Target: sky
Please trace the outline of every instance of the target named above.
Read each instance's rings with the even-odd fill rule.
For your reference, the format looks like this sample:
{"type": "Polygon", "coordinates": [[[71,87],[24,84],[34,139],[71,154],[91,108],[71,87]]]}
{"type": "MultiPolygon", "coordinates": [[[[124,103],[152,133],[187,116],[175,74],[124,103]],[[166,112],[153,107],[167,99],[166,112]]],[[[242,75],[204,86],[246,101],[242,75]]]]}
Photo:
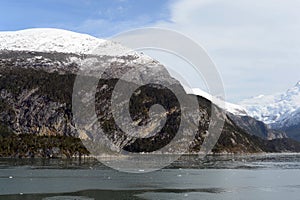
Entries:
{"type": "Polygon", "coordinates": [[[279,0],[159,0],[79,0],[75,1],[63,0],[42,0],[38,1],[32,0],[23,1],[15,0],[1,1],[0,14],[0,31],[9,31],[30,28],[50,27],[64,29],[88,34],[102,38],[110,37],[117,33],[136,28],[147,27],[160,27],[175,30],[188,36],[205,48],[209,55],[215,63],[224,83],[225,91],[228,101],[237,102],[243,99],[262,94],[271,94],[285,91],[297,83],[300,79],[299,69],[300,65],[300,0],[294,0],[285,1],[279,0]]]}

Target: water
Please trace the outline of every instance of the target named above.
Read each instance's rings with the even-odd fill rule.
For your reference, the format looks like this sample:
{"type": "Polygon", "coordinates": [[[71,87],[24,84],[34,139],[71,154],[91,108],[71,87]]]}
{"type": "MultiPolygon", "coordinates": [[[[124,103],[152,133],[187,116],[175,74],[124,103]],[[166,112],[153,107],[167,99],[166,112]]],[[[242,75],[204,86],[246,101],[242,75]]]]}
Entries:
{"type": "Polygon", "coordinates": [[[124,173],[111,169],[92,159],[80,160],[7,159],[0,159],[0,199],[11,200],[21,199],[40,200],[80,200],[103,199],[156,199],[168,200],[172,199],[207,200],[233,200],[237,199],[246,200],[265,200],[300,199],[300,155],[296,154],[269,154],[265,155],[245,156],[210,156],[202,160],[196,156],[184,156],[178,161],[168,167],[158,171],[144,174],[136,174],[124,173]]]}

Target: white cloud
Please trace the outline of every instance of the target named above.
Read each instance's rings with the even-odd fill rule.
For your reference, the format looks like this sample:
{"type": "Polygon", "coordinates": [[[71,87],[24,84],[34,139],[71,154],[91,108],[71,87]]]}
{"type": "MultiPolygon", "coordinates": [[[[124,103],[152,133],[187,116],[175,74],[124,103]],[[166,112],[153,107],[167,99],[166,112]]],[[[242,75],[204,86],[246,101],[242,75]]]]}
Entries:
{"type": "Polygon", "coordinates": [[[300,1],[296,0],[283,1],[279,0],[200,0],[182,0],[173,2],[170,6],[171,12],[171,22],[158,22],[156,26],[169,28],[177,30],[189,36],[206,48],[208,52],[217,65],[221,73],[229,100],[235,101],[262,93],[274,93],[287,89],[300,80],[300,75],[299,71],[300,63],[300,1]]]}

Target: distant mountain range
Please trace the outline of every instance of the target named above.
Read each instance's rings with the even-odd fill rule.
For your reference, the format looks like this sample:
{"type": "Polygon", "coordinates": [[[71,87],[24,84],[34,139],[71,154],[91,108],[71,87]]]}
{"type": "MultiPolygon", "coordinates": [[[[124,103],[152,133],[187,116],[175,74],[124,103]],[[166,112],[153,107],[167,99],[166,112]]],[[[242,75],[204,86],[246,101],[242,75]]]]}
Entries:
{"type": "MultiPolygon", "coordinates": [[[[145,75],[149,68],[157,70],[157,76],[163,76],[180,91],[185,92],[180,83],[168,74],[164,66],[157,61],[145,55],[133,52],[120,44],[86,35],[58,29],[31,29],[15,32],[0,32],[0,130],[10,130],[15,134],[56,135],[74,136],[85,140],[92,138],[89,131],[84,129],[79,130],[75,127],[72,110],[72,98],[73,86],[77,71],[82,67],[82,60],[89,57],[97,59],[101,63],[112,67],[105,72],[105,79],[99,82],[96,95],[98,102],[95,107],[99,109],[98,118],[99,122],[110,140],[119,148],[136,152],[149,152],[163,145],[172,138],[180,120],[180,111],[173,96],[168,96],[169,92],[165,89],[153,85],[145,88],[134,96],[133,101],[141,106],[132,106],[132,117],[139,124],[147,124],[149,110],[149,106],[158,102],[167,104],[170,111],[166,113],[168,120],[164,129],[157,135],[148,139],[138,139],[134,137],[124,136],[123,132],[115,123],[111,113],[110,106],[112,92],[118,78],[130,69],[140,66],[148,66],[144,69],[145,75]],[[92,55],[97,45],[97,55],[92,55]]],[[[208,127],[210,123],[210,115],[212,107],[217,109],[219,118],[224,118],[225,122],[221,136],[212,152],[219,153],[229,153],[284,152],[289,151],[300,152],[300,143],[288,138],[283,127],[275,127],[275,118],[264,115],[253,115],[258,109],[252,109],[246,101],[240,106],[225,102],[225,107],[219,107],[217,102],[211,102],[209,95],[198,89],[193,89],[191,95],[196,95],[199,103],[200,113],[191,112],[185,117],[192,118],[196,115],[200,115],[199,127],[195,127],[196,136],[190,145],[190,152],[198,153],[202,143],[208,134],[208,127]],[[259,120],[266,122],[273,121],[267,125],[259,120]]],[[[187,141],[178,141],[178,147],[169,149],[170,153],[177,153],[182,151],[180,144],[187,141]]],[[[296,88],[289,92],[290,101],[296,104],[296,88]]],[[[287,116],[283,114],[277,119],[286,124],[294,124],[282,116],[287,116]]],[[[300,116],[295,113],[293,120],[300,116]]],[[[295,105],[292,114],[297,110],[295,105]]],[[[290,107],[285,110],[291,113],[290,107]]],[[[87,126],[93,128],[94,123],[87,126]]],[[[105,146],[107,141],[102,141],[105,146]]],[[[264,109],[264,104],[260,108],[264,109]]]]}
{"type": "Polygon", "coordinates": [[[240,105],[245,108],[247,113],[251,116],[258,120],[262,121],[267,124],[273,129],[279,130],[285,132],[288,137],[296,139],[300,142],[300,80],[295,86],[289,89],[285,92],[273,95],[262,95],[249,99],[243,100],[240,105]]]}

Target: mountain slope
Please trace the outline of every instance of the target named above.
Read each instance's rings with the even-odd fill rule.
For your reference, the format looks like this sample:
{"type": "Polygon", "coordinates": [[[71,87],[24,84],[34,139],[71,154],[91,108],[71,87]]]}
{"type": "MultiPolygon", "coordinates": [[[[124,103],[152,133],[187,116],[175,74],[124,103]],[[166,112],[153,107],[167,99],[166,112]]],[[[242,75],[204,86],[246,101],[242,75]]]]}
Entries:
{"type": "Polygon", "coordinates": [[[272,95],[265,95],[267,96],[262,95],[255,97],[251,99],[247,99],[240,102],[240,106],[241,105],[246,108],[249,115],[268,124],[272,124],[277,123],[281,121],[286,118],[298,109],[300,108],[300,81],[295,86],[283,93],[272,95]]]}
{"type": "Polygon", "coordinates": [[[105,41],[88,35],[76,33],[70,31],[55,29],[46,28],[44,29],[36,28],[38,29],[28,29],[19,31],[5,32],[0,32],[0,49],[13,50],[19,50],[47,52],[52,52],[77,53],[88,53],[92,51],[96,45],[99,45],[107,41],[105,41]]]}
{"type": "MultiPolygon", "coordinates": [[[[14,132],[18,134],[57,135],[64,135],[75,136],[83,138],[89,138],[89,134],[84,130],[79,131],[75,128],[72,116],[72,89],[76,74],[75,74],[79,67],[76,63],[72,63],[64,62],[71,57],[75,57],[75,54],[50,53],[32,52],[0,51],[0,118],[1,124],[9,127],[14,132]],[[39,57],[39,59],[29,59],[30,55],[33,58],[39,57]],[[43,65],[45,60],[47,60],[47,65],[43,65]],[[61,64],[57,68],[57,63],[61,64]]],[[[217,152],[260,152],[263,147],[258,146],[251,141],[251,137],[245,132],[241,130],[225,116],[226,120],[222,136],[214,151],[217,152]]],[[[195,139],[192,143],[191,151],[197,152],[207,133],[211,106],[211,102],[204,98],[198,96],[199,104],[201,111],[201,122],[197,130],[197,135],[195,139]]],[[[123,134],[120,130],[116,129],[108,111],[97,116],[104,121],[102,125],[108,131],[111,138],[115,144],[124,144],[129,138],[124,138],[123,134]]],[[[106,108],[116,80],[107,77],[106,82],[100,81],[99,89],[103,88],[100,84],[107,85],[99,97],[100,108],[106,108]]],[[[109,75],[113,73],[121,75],[126,68],[123,62],[136,64],[132,60],[139,59],[131,56],[124,57],[119,63],[114,62],[114,67],[109,75]]],[[[143,95],[135,101],[141,103],[141,108],[143,108],[143,103],[146,99],[147,105],[151,105],[152,97],[143,95]]],[[[134,110],[131,112],[136,113],[135,117],[141,123],[147,123],[147,118],[141,113],[134,110]]],[[[162,95],[160,101],[164,102],[171,106],[172,98],[165,96],[166,92],[161,92],[162,95]]],[[[134,140],[130,140],[133,146],[123,146],[132,151],[139,150],[138,146],[135,146],[134,140]]],[[[147,142],[142,145],[148,151],[154,144],[147,142]]],[[[111,56],[100,57],[103,62],[111,62],[111,56]]],[[[169,119],[174,122],[181,121],[175,116],[169,119]]],[[[157,140],[165,141],[162,134],[157,140]]],[[[171,151],[180,152],[180,147],[171,151]]],[[[173,125],[166,129],[172,130],[175,126],[173,125]]],[[[220,108],[220,116],[225,115],[220,108]]],[[[78,60],[82,56],[77,55],[78,60]]],[[[180,90],[179,82],[177,88],[180,90]]],[[[152,90],[150,86],[147,90],[152,90]]],[[[176,108],[172,113],[176,112],[176,108]]]]}
{"type": "Polygon", "coordinates": [[[241,105],[246,108],[248,114],[253,117],[264,122],[274,129],[279,130],[286,132],[288,136],[295,139],[300,140],[300,80],[295,86],[287,90],[286,92],[274,95],[269,95],[265,96],[263,95],[242,101],[241,105]]]}
{"type": "MultiPolygon", "coordinates": [[[[168,122],[161,133],[149,139],[139,139],[125,135],[116,124],[111,114],[110,105],[112,92],[116,83],[125,72],[136,67],[145,67],[142,72],[146,72],[140,77],[145,79],[149,68],[155,68],[157,77],[166,76],[173,86],[186,95],[180,83],[171,77],[163,66],[153,59],[136,53],[123,54],[125,49],[114,43],[100,46],[100,55],[87,55],[79,48],[82,44],[77,44],[75,53],[64,53],[58,51],[71,52],[73,47],[68,40],[73,33],[61,32],[55,29],[55,33],[59,39],[55,38],[54,34],[49,34],[49,39],[43,38],[42,45],[38,47],[39,41],[27,41],[23,30],[17,37],[14,33],[8,40],[15,40],[11,43],[6,43],[5,50],[0,51],[0,117],[1,125],[11,129],[15,134],[60,135],[75,136],[85,139],[91,138],[90,132],[83,129],[78,130],[74,125],[72,109],[72,100],[73,86],[77,71],[82,67],[82,60],[91,57],[108,66],[113,66],[105,71],[105,76],[99,81],[96,96],[96,104],[98,119],[109,139],[119,148],[135,152],[149,152],[164,145],[169,139],[174,137],[174,129],[178,128],[178,124],[181,120],[180,115],[181,110],[172,95],[166,89],[152,85],[143,88],[142,92],[137,92],[132,99],[131,116],[137,124],[148,124],[149,106],[159,103],[163,103],[168,106],[168,122]],[[23,44],[16,45],[18,38],[22,38],[23,44]],[[60,49],[59,41],[64,41],[60,49]],[[48,44],[53,48],[47,49],[48,44]],[[31,47],[30,42],[34,43],[31,47]],[[118,53],[122,55],[113,55],[118,53]]],[[[198,152],[203,141],[208,134],[208,128],[212,106],[218,110],[218,117],[225,119],[224,128],[216,146],[213,151],[218,153],[222,152],[247,153],[266,151],[270,152],[291,151],[300,151],[296,142],[284,141],[277,149],[270,148],[270,142],[249,134],[237,126],[227,115],[225,111],[213,104],[208,99],[198,96],[200,112],[191,111],[183,117],[191,119],[196,115],[200,115],[200,123],[198,127],[194,126],[196,137],[193,141],[178,141],[176,149],[168,149],[169,152],[182,152],[181,142],[190,142],[190,152],[198,152]],[[293,144],[291,149],[289,144],[293,144]]],[[[30,30],[30,35],[38,39],[42,34],[40,29],[36,31],[30,30]]],[[[80,37],[75,39],[73,43],[84,42],[80,35],[74,34],[80,37]]],[[[88,128],[94,128],[93,124],[89,124],[88,128]]],[[[104,139],[103,144],[109,144],[104,139]]],[[[7,34],[1,38],[6,39],[7,34]]],[[[92,75],[94,68],[91,68],[92,75]]],[[[83,34],[83,38],[88,37],[83,34]]],[[[96,78],[92,76],[86,78],[96,78]]],[[[132,84],[126,82],[122,84],[132,84]]]]}
{"type": "Polygon", "coordinates": [[[238,126],[249,134],[257,136],[264,139],[270,140],[282,138],[288,138],[288,137],[284,131],[276,130],[270,128],[269,126],[262,122],[257,120],[256,119],[249,116],[234,115],[234,114],[229,113],[228,115],[235,123],[238,126]]]}
{"type": "MultiPolygon", "coordinates": [[[[246,110],[241,106],[236,104],[230,103],[225,101],[219,100],[219,102],[212,102],[214,103],[220,107],[221,107],[228,112],[233,114],[235,115],[246,116],[247,114],[246,110]]],[[[196,95],[201,96],[211,101],[213,99],[211,95],[198,88],[193,88],[191,91],[187,90],[187,93],[196,95]]]]}
{"type": "Polygon", "coordinates": [[[60,29],[46,28],[36,28],[32,29],[29,29],[17,31],[4,32],[0,32],[0,50],[26,51],[47,52],[74,53],[77,54],[92,54],[97,46],[97,54],[102,55],[121,55],[131,50],[117,43],[97,38],[86,34],[82,34],[65,30],[60,29]]]}

